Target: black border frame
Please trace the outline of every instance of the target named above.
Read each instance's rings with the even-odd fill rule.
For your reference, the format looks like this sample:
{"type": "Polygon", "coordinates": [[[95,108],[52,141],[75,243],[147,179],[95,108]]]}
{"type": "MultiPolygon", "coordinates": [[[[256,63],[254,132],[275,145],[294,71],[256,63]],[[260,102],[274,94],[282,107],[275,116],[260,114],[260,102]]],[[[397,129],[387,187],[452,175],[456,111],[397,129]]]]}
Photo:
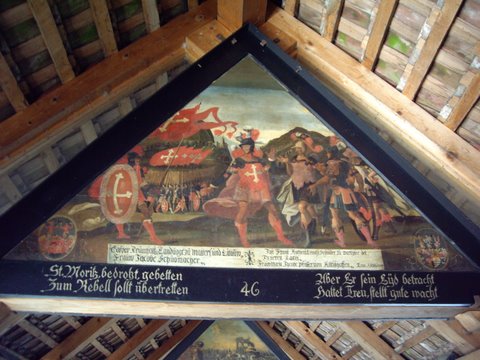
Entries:
{"type": "MultiPolygon", "coordinates": [[[[297,62],[286,55],[253,25],[246,25],[201,59],[192,65],[161,89],[141,106],[137,108],[30,193],[0,218],[0,257],[4,255],[26,237],[113,163],[227,71],[245,57],[250,55],[284,86],[296,98],[316,116],[322,118],[327,125],[368,161],[369,165],[385,177],[396,190],[407,196],[417,209],[448,238],[455,239],[455,243],[479,268],[480,264],[480,228],[475,225],[438,190],[361,119],[297,62]]],[[[462,285],[462,298],[443,299],[447,303],[471,303],[465,298],[479,292],[479,289],[467,289],[462,285]]],[[[17,269],[20,265],[2,261],[0,265],[1,269],[17,269]]],[[[457,277],[467,278],[478,284],[478,273],[468,273],[457,277]]],[[[451,282],[452,274],[438,275],[451,282]]],[[[0,285],[0,294],[11,286],[0,285]]],[[[41,266],[32,264],[32,269],[41,266]]],[[[461,286],[457,281],[454,288],[461,286]]],[[[14,275],[10,281],[19,277],[14,275]]],[[[32,290],[35,295],[39,292],[32,290]]]]}

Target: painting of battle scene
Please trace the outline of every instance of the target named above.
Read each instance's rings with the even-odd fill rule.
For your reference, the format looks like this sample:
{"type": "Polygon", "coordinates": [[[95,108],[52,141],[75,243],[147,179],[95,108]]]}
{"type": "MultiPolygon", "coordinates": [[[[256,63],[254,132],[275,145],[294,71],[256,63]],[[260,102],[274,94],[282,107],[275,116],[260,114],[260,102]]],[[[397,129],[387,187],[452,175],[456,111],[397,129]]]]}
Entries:
{"type": "Polygon", "coordinates": [[[242,321],[233,321],[224,320],[220,321],[215,321],[179,358],[179,360],[215,360],[219,359],[230,360],[274,360],[278,358],[252,330],[242,321]]]}
{"type": "MultiPolygon", "coordinates": [[[[175,265],[176,258],[186,258],[177,264],[200,266],[215,254],[242,258],[242,264],[263,267],[283,267],[282,260],[294,260],[297,268],[310,267],[403,270],[469,270],[471,264],[400,194],[355,151],[292,96],[273,78],[250,58],[246,58],[234,67],[122,157],[12,251],[8,258],[65,261],[164,264],[175,265]],[[332,261],[319,261],[323,256],[330,257],[332,261]],[[356,255],[366,256],[363,264],[356,255]]],[[[213,266],[222,266],[222,260],[219,256],[213,266]]]]}

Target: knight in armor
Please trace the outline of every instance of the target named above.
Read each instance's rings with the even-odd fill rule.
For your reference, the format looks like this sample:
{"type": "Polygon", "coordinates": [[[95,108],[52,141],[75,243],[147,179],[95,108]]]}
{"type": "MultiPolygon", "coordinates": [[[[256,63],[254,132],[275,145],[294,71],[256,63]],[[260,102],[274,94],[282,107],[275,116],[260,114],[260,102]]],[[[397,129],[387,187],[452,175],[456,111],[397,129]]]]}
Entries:
{"type": "MultiPolygon", "coordinates": [[[[153,208],[154,199],[149,196],[147,197],[144,193],[142,187],[146,185],[144,179],[144,171],[141,165],[141,158],[139,154],[135,152],[129,152],[128,155],[128,163],[134,170],[136,174],[139,186],[138,201],[137,206],[138,210],[142,213],[143,219],[143,226],[149,235],[151,241],[156,244],[160,245],[163,244],[163,241],[157,237],[153,224],[152,220],[153,208]]],[[[119,236],[123,235],[119,231],[119,236]]],[[[129,235],[123,234],[124,237],[129,235]]]]}
{"type": "Polygon", "coordinates": [[[332,191],[330,199],[330,209],[332,217],[332,227],[336,238],[334,242],[341,247],[346,247],[344,236],[344,231],[343,222],[341,218],[340,211],[345,211],[350,219],[353,221],[358,231],[364,238],[369,246],[376,248],[377,246],[373,240],[367,223],[360,213],[357,200],[351,186],[354,181],[354,177],[352,173],[350,164],[341,158],[340,154],[334,147],[328,150],[329,159],[327,162],[327,175],[331,178],[330,183],[332,191]]]}
{"type": "Polygon", "coordinates": [[[238,203],[238,211],[235,217],[235,223],[241,242],[244,247],[251,247],[247,237],[247,222],[248,208],[250,203],[257,203],[267,209],[269,223],[275,232],[279,241],[285,245],[291,246],[294,244],[284,234],[278,213],[272,201],[272,197],[270,189],[270,181],[268,173],[269,166],[265,159],[255,156],[254,151],[255,147],[255,143],[253,139],[248,137],[241,140],[240,147],[242,151],[241,155],[236,158],[231,167],[231,171],[238,175],[239,179],[232,199],[238,203]]]}

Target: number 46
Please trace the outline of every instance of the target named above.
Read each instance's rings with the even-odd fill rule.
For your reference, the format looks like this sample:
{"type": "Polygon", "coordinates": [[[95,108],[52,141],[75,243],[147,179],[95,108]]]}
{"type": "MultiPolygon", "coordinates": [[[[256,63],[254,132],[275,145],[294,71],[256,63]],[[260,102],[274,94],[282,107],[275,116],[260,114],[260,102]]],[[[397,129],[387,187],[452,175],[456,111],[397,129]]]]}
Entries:
{"type": "Polygon", "coordinates": [[[244,281],[243,284],[244,284],[240,292],[244,294],[245,297],[247,297],[251,295],[254,296],[254,297],[259,295],[260,293],[260,291],[258,287],[259,283],[258,281],[255,281],[253,284],[249,285],[248,282],[244,281]]]}

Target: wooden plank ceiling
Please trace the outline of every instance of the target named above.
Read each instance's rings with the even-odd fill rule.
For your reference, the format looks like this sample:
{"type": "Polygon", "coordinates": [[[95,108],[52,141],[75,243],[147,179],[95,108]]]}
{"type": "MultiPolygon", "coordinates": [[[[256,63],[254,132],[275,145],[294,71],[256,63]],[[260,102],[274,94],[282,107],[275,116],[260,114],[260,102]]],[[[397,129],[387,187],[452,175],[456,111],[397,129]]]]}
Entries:
{"type": "MultiPolygon", "coordinates": [[[[440,320],[421,321],[417,320],[385,321],[257,321],[260,328],[292,359],[436,359],[443,358],[476,359],[480,350],[480,311],[470,311],[448,321],[440,320]]],[[[88,317],[28,314],[19,315],[11,312],[4,306],[0,305],[0,357],[11,359],[62,359],[66,358],[85,359],[161,359],[174,347],[181,343],[188,335],[200,325],[201,320],[168,320],[133,318],[88,317]]]]}
{"type": "MultiPolygon", "coordinates": [[[[0,158],[0,214],[6,210],[116,122],[151,95],[191,62],[200,57],[248,19],[262,24],[265,17],[263,1],[234,0],[241,17],[231,16],[229,1],[221,1],[218,19],[216,1],[148,0],[27,0],[0,1],[0,158]]],[[[480,223],[478,180],[480,172],[480,104],[479,100],[480,4],[477,0],[430,1],[412,0],[381,1],[365,0],[285,0],[282,8],[271,7],[261,28],[288,53],[310,68],[348,103],[364,116],[403,154],[473,220],[480,223]]],[[[260,321],[259,325],[294,359],[440,358],[449,354],[465,359],[478,358],[480,349],[480,316],[478,311],[468,311],[451,320],[419,321],[260,321]]],[[[96,358],[148,359],[161,358],[199,325],[200,321],[180,320],[152,320],[140,318],[106,318],[29,314],[16,314],[3,305],[0,309],[0,356],[17,359],[96,358]]]]}

